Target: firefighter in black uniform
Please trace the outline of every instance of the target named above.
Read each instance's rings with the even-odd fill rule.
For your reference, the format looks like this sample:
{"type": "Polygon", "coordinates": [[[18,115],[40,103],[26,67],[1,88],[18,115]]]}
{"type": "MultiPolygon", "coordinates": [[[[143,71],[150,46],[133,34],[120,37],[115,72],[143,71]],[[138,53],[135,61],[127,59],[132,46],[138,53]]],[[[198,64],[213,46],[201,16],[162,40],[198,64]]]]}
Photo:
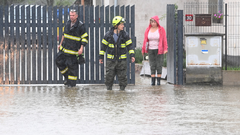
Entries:
{"type": "Polygon", "coordinates": [[[106,75],[105,78],[105,85],[107,86],[107,90],[112,90],[112,87],[115,75],[117,75],[119,80],[120,90],[124,90],[127,85],[127,77],[126,73],[127,67],[127,60],[126,62],[127,55],[127,51],[130,55],[131,61],[133,62],[135,61],[134,46],[132,45],[132,41],[129,36],[128,33],[123,30],[125,21],[123,17],[119,16],[117,16],[113,18],[112,23],[113,27],[106,33],[103,40],[102,41],[100,53],[99,57],[99,61],[101,64],[103,63],[104,55],[107,49],[106,75]]]}
{"type": "Polygon", "coordinates": [[[65,81],[64,84],[70,87],[72,87],[76,86],[77,77],[78,71],[78,64],[80,64],[84,63],[83,51],[84,47],[88,42],[88,35],[85,28],[84,24],[80,21],[78,19],[78,15],[76,10],[75,9],[71,9],[69,15],[70,15],[70,19],[66,24],[64,29],[64,33],[62,37],[62,39],[59,46],[58,45],[59,52],[57,55],[56,60],[56,64],[60,71],[63,75],[65,77],[65,81]]]}

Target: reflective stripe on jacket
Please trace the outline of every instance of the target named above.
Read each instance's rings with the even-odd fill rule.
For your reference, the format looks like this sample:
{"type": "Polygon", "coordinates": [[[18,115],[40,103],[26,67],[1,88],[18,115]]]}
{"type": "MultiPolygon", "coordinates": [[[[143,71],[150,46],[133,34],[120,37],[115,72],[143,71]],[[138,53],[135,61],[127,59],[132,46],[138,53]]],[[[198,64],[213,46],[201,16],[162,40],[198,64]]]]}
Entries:
{"type": "Polygon", "coordinates": [[[66,24],[65,27],[64,31],[65,29],[63,36],[64,34],[64,38],[63,45],[64,51],[62,52],[69,54],[76,55],[75,53],[80,49],[81,45],[85,46],[88,42],[88,35],[86,31],[85,27],[83,23],[77,19],[76,23],[71,27],[71,23],[70,19],[66,24]]]}
{"type": "Polygon", "coordinates": [[[125,60],[127,57],[127,53],[129,53],[130,57],[130,58],[135,56],[134,51],[134,47],[132,43],[132,41],[129,36],[127,32],[123,31],[119,31],[121,32],[119,33],[117,43],[115,43],[113,36],[113,34],[114,28],[113,28],[107,32],[102,40],[101,49],[99,53],[99,59],[103,59],[105,54],[106,50],[108,50],[107,57],[108,60],[113,60],[111,61],[118,60],[125,60]]]}

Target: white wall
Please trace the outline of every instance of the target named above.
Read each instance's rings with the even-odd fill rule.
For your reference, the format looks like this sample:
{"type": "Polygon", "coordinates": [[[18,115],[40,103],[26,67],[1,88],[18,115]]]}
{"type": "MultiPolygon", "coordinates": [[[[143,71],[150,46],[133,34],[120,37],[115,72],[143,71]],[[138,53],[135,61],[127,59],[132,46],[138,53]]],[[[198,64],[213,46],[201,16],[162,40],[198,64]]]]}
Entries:
{"type": "MultiPolygon", "coordinates": [[[[184,2],[208,2],[208,0],[116,0],[118,1],[118,5],[122,6],[123,5],[131,5],[129,6],[135,5],[135,33],[137,40],[136,44],[138,48],[139,47],[143,47],[142,46],[144,35],[145,29],[148,27],[149,23],[149,19],[153,16],[158,15],[159,17],[160,18],[166,14],[167,3],[168,4],[177,4],[179,10],[183,10],[184,2]]],[[[110,6],[114,5],[114,0],[104,0],[104,2],[105,6],[110,5],[110,6]]],[[[164,20],[160,20],[160,25],[164,27],[166,30],[166,18],[162,19],[164,20]]],[[[240,0],[222,0],[225,2],[237,2],[240,0]]],[[[99,0],[95,0],[98,1],[100,1],[99,0]]]]}

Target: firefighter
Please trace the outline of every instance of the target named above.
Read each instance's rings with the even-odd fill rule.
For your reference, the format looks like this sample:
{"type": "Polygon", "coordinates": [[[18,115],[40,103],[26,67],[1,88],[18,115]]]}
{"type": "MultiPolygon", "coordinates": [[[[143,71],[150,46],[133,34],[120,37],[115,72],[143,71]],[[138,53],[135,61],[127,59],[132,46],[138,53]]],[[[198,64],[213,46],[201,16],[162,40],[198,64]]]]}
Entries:
{"type": "Polygon", "coordinates": [[[107,88],[107,90],[112,90],[112,87],[115,75],[119,76],[118,77],[119,82],[120,90],[124,90],[127,85],[127,77],[126,73],[127,67],[127,60],[126,62],[127,55],[127,51],[129,54],[131,59],[131,63],[135,61],[134,46],[132,45],[132,41],[129,36],[128,33],[123,30],[125,21],[123,17],[119,16],[115,16],[112,21],[112,26],[113,26],[105,35],[103,41],[102,39],[101,49],[99,55],[99,61],[101,64],[103,63],[104,55],[106,51],[107,50],[106,72],[105,79],[105,84],[107,88]]]}
{"type": "Polygon", "coordinates": [[[62,38],[62,39],[58,47],[59,52],[57,55],[56,60],[56,64],[65,79],[64,84],[70,87],[75,87],[76,85],[78,70],[78,64],[80,64],[84,63],[83,51],[84,47],[88,42],[88,35],[85,28],[84,24],[78,19],[78,14],[76,10],[75,9],[71,9],[69,13],[71,19],[67,21],[62,38]]]}

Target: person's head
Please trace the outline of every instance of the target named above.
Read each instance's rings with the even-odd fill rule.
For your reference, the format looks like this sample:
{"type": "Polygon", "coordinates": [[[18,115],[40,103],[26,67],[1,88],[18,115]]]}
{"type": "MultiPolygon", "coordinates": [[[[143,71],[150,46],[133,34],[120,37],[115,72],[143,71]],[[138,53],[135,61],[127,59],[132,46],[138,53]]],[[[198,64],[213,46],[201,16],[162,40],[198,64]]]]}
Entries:
{"type": "Polygon", "coordinates": [[[71,9],[69,15],[70,13],[70,18],[71,22],[75,23],[78,17],[78,13],[77,13],[76,9],[71,9]]]}
{"type": "Polygon", "coordinates": [[[124,27],[125,19],[123,17],[119,16],[115,16],[112,21],[112,24],[114,28],[120,30],[120,31],[124,29],[124,27]]]}
{"type": "Polygon", "coordinates": [[[158,23],[156,21],[156,19],[155,21],[152,17],[150,20],[151,27],[158,27],[158,23]]]}

